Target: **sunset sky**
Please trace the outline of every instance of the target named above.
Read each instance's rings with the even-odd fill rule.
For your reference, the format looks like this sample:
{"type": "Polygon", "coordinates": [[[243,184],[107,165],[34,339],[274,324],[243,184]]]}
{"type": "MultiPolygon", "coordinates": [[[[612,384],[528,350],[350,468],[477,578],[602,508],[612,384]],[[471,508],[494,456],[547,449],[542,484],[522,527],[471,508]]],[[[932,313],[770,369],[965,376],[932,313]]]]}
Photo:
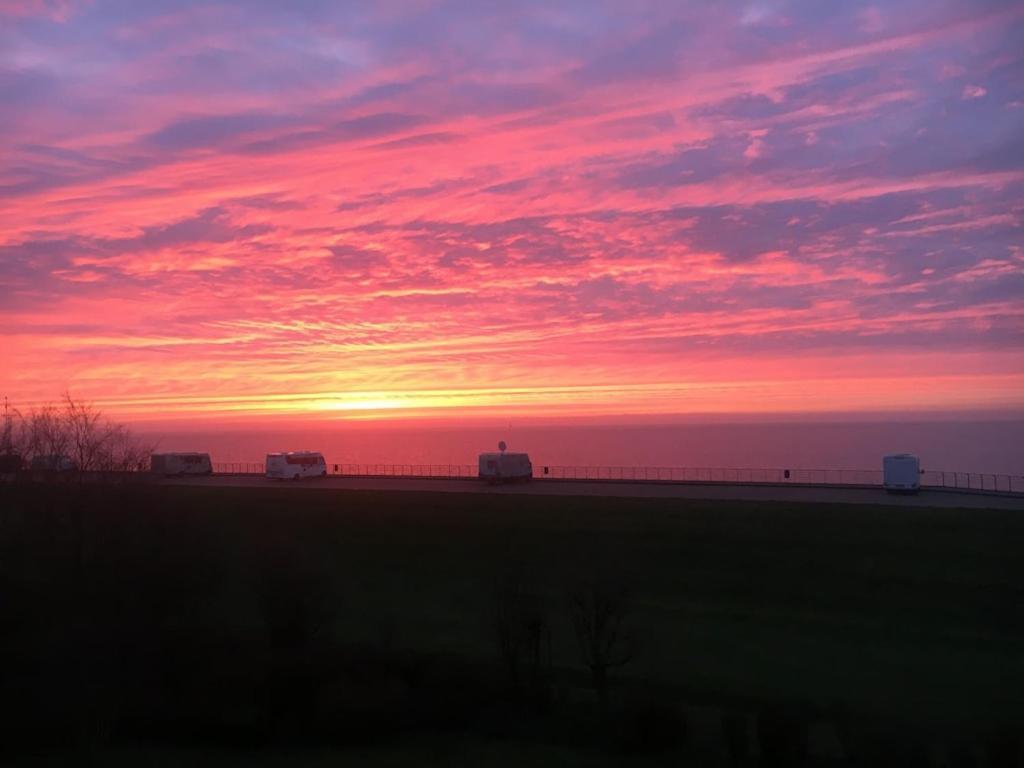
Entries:
{"type": "Polygon", "coordinates": [[[544,417],[627,414],[1022,409],[1024,398],[1024,5],[973,0],[884,2],[445,2],[0,0],[0,393],[25,408],[69,391],[126,420],[330,415],[345,418],[523,413],[544,417]]]}

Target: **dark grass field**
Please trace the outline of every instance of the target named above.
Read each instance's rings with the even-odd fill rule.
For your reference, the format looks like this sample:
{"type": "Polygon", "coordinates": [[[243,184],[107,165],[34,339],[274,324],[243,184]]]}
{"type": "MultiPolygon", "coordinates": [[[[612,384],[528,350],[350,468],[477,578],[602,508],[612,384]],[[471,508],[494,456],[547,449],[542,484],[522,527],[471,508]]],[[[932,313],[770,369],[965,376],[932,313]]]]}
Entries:
{"type": "Polygon", "coordinates": [[[265,764],[327,764],[340,755],[364,764],[609,764],[604,761],[722,764],[787,764],[924,764],[983,755],[987,765],[1019,765],[1024,710],[1024,517],[1015,512],[676,500],[228,488],[28,485],[0,487],[0,639],[6,749],[20,762],[47,761],[50,748],[70,749],[106,764],[231,764],[258,749],[265,764]],[[612,672],[609,704],[599,708],[567,612],[567,595],[580,584],[600,582],[626,595],[630,661],[612,672]],[[505,680],[495,637],[496,587],[512,579],[526,587],[544,614],[548,637],[541,703],[505,680]],[[751,748],[728,743],[728,717],[751,723],[751,748]]]}

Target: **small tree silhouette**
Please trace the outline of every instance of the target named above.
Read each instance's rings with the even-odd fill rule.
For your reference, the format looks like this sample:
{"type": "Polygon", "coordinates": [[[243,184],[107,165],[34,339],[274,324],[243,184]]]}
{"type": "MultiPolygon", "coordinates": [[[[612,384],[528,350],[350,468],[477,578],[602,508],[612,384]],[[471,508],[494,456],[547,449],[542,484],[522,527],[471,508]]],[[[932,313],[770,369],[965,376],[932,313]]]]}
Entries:
{"type": "Polygon", "coordinates": [[[545,694],[547,671],[550,666],[550,626],[544,602],[537,589],[531,589],[520,573],[510,573],[495,580],[493,629],[499,652],[513,688],[525,684],[532,695],[541,700],[545,694]]]}
{"type": "Polygon", "coordinates": [[[607,709],[608,697],[608,674],[611,669],[625,665],[633,658],[635,651],[634,640],[626,625],[628,602],[625,590],[604,581],[591,581],[579,585],[570,591],[568,598],[568,611],[577,639],[583,662],[591,671],[593,683],[603,711],[607,709]]]}
{"type": "Polygon", "coordinates": [[[255,594],[266,625],[270,654],[264,693],[264,716],[271,731],[302,732],[312,721],[320,678],[315,669],[316,646],[329,631],[334,609],[332,587],[328,573],[307,558],[301,550],[284,547],[266,553],[258,564],[254,582],[255,594]]]}
{"type": "Polygon", "coordinates": [[[322,631],[331,618],[330,598],[325,576],[299,563],[290,562],[282,558],[266,564],[259,573],[255,584],[257,597],[266,623],[272,650],[281,653],[305,652],[322,631]]]}

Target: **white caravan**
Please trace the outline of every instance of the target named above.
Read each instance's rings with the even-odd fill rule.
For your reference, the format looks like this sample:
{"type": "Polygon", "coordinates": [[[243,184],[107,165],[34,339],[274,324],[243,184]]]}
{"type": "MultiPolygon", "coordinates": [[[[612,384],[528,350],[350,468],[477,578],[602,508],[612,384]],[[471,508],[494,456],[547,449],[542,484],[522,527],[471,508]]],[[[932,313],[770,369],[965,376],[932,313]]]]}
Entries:
{"type": "Polygon", "coordinates": [[[883,459],[883,486],[888,493],[916,493],[920,488],[920,462],[917,456],[905,453],[886,455],[883,459]]]}
{"type": "Polygon", "coordinates": [[[480,453],[479,458],[479,478],[492,483],[526,481],[533,477],[532,464],[527,453],[512,453],[506,452],[506,446],[503,440],[499,445],[499,452],[480,453]]]}
{"type": "Polygon", "coordinates": [[[293,452],[266,454],[266,477],[277,479],[292,479],[296,480],[306,477],[321,477],[327,475],[327,467],[324,457],[320,452],[312,451],[297,451],[293,452]]]}
{"type": "Polygon", "coordinates": [[[30,465],[33,470],[40,470],[54,472],[69,472],[77,469],[77,465],[75,461],[66,455],[58,454],[50,455],[38,455],[33,458],[30,465]]]}
{"type": "Polygon", "coordinates": [[[173,453],[160,453],[151,455],[151,473],[170,476],[175,475],[212,475],[212,465],[209,453],[187,452],[175,452],[173,453]]]}

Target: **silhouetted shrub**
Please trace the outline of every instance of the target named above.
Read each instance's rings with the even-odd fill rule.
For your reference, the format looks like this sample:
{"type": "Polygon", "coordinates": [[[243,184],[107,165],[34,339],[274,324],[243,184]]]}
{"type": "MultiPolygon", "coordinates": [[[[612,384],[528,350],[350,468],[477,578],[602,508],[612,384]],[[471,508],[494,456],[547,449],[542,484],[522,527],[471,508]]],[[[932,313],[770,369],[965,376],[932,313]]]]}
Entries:
{"type": "Polygon", "coordinates": [[[304,557],[300,549],[290,549],[276,542],[257,561],[253,587],[266,629],[270,655],[269,663],[260,697],[269,734],[275,738],[297,738],[309,730],[315,718],[319,689],[324,679],[317,667],[314,644],[321,639],[336,609],[331,580],[328,574],[304,557]]]}
{"type": "Polygon", "coordinates": [[[730,765],[736,768],[749,765],[752,758],[752,751],[749,741],[746,716],[740,713],[728,712],[722,714],[722,724],[730,765]]]}
{"type": "Polygon", "coordinates": [[[630,703],[621,708],[612,711],[616,744],[620,750],[631,753],[657,753],[676,749],[686,743],[687,729],[686,722],[676,707],[671,703],[652,699],[646,699],[630,703]]]}
{"type": "Polygon", "coordinates": [[[567,604],[569,617],[575,632],[582,660],[591,673],[593,684],[602,708],[606,710],[608,703],[608,674],[611,669],[625,665],[632,659],[635,652],[635,639],[626,623],[629,607],[625,589],[602,579],[582,582],[569,592],[567,604]]]}
{"type": "Polygon", "coordinates": [[[836,722],[848,764],[861,768],[871,768],[882,765],[905,766],[909,768],[926,768],[932,764],[927,750],[919,737],[912,731],[895,723],[887,723],[871,718],[854,716],[847,713],[838,714],[836,722]]]}
{"type": "Polygon", "coordinates": [[[762,710],[758,716],[757,729],[762,765],[771,768],[805,765],[807,756],[807,725],[794,713],[784,708],[780,707],[762,710]]]}
{"type": "Polygon", "coordinates": [[[529,583],[520,569],[512,569],[494,579],[492,629],[495,642],[510,685],[515,691],[524,690],[532,705],[543,708],[550,701],[551,634],[547,606],[540,590],[529,583]]]}
{"type": "Polygon", "coordinates": [[[315,638],[323,631],[333,609],[329,601],[329,591],[323,577],[310,571],[299,563],[281,560],[263,564],[257,577],[256,590],[272,648],[279,653],[307,651],[315,638]]]}
{"type": "Polygon", "coordinates": [[[1018,727],[1004,726],[991,735],[988,740],[988,761],[990,768],[1024,768],[1024,722],[1018,727]]]}

